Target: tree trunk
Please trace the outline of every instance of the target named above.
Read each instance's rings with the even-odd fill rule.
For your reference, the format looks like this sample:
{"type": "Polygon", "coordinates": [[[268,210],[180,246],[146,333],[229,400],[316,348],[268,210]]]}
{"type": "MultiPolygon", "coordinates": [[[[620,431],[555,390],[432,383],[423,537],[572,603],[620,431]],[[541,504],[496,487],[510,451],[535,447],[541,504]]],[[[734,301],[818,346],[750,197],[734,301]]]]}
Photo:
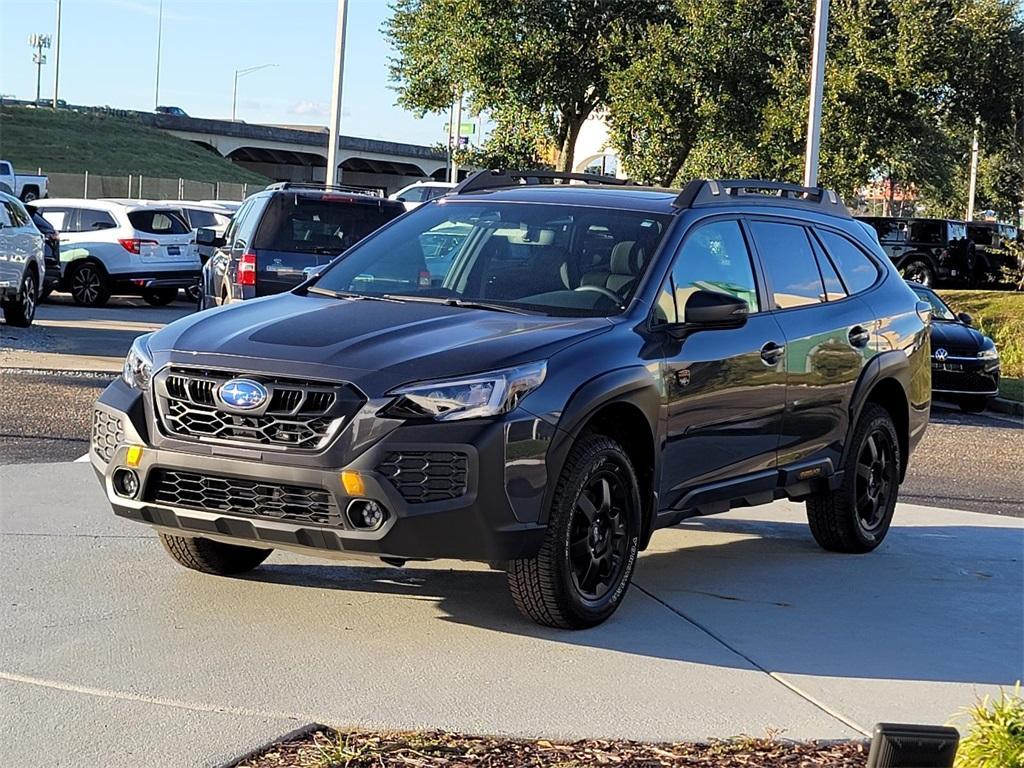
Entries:
{"type": "Polygon", "coordinates": [[[671,163],[666,169],[665,173],[658,181],[661,186],[666,187],[672,187],[676,177],[679,173],[689,154],[692,149],[692,144],[686,144],[680,148],[679,153],[672,159],[671,163]]]}
{"type": "Polygon", "coordinates": [[[560,150],[559,155],[558,170],[565,172],[572,172],[573,170],[575,151],[575,146],[586,117],[575,115],[566,118],[564,138],[560,150]]]}

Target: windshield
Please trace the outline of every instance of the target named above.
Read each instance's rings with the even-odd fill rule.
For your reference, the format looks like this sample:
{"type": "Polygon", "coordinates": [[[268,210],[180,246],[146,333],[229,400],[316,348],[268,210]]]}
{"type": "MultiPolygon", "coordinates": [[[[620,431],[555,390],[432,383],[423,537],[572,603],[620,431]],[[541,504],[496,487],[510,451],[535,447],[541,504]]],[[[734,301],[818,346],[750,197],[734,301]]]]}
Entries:
{"type": "Polygon", "coordinates": [[[919,298],[929,303],[933,310],[933,319],[940,320],[953,321],[957,319],[953,313],[937,294],[925,288],[917,286],[911,286],[919,298]]]}
{"type": "Polygon", "coordinates": [[[623,311],[666,231],[669,216],[594,208],[532,204],[448,201],[423,207],[358,246],[324,272],[315,287],[330,292],[424,300],[436,299],[504,305],[555,315],[611,315],[623,311]]]}

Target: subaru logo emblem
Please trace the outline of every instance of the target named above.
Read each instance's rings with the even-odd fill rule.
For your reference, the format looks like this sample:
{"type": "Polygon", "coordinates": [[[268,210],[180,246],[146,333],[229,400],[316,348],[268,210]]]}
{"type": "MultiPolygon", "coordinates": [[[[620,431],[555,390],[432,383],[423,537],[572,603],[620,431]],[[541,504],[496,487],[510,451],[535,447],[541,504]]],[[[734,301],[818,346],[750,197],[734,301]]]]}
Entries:
{"type": "Polygon", "coordinates": [[[934,353],[934,357],[938,362],[943,362],[947,359],[948,355],[948,351],[944,348],[937,348],[934,353]]]}
{"type": "Polygon", "coordinates": [[[269,397],[268,390],[261,384],[255,381],[247,379],[232,379],[223,384],[219,391],[219,398],[227,406],[241,410],[250,410],[260,407],[269,397]]]}

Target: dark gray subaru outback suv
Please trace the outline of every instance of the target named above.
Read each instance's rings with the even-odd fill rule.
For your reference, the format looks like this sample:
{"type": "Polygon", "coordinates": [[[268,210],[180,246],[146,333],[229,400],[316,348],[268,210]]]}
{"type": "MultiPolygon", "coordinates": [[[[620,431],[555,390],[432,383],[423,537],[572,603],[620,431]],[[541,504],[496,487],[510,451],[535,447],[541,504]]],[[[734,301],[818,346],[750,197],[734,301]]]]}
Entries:
{"type": "Polygon", "coordinates": [[[900,278],[870,228],[853,220],[832,191],[756,181],[694,181],[679,193],[572,174],[494,172],[476,174],[447,196],[396,219],[352,248],[321,273],[290,292],[198,313],[136,340],[122,373],[96,404],[91,458],[116,514],[155,526],[167,551],[181,564],[210,574],[237,574],[257,567],[276,547],[317,555],[374,555],[394,564],[431,557],[486,561],[506,570],[514,602],[529,618],[552,626],[578,628],[597,624],[614,613],[653,531],[696,516],[785,497],[805,501],[812,534],[829,551],[867,552],[886,536],[909,455],[923,434],[930,408],[929,310],[900,278]],[[442,270],[430,261],[437,232],[459,234],[442,270]]]}

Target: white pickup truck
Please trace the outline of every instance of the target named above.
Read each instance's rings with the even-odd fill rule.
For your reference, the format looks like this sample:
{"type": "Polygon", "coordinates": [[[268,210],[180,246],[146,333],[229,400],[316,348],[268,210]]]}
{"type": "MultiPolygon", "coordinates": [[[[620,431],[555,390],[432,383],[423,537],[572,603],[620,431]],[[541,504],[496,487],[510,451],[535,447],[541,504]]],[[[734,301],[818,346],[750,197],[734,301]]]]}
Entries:
{"type": "Polygon", "coordinates": [[[0,159],[0,191],[6,192],[20,198],[23,202],[27,202],[48,197],[48,176],[42,175],[16,174],[12,162],[0,159]]]}

